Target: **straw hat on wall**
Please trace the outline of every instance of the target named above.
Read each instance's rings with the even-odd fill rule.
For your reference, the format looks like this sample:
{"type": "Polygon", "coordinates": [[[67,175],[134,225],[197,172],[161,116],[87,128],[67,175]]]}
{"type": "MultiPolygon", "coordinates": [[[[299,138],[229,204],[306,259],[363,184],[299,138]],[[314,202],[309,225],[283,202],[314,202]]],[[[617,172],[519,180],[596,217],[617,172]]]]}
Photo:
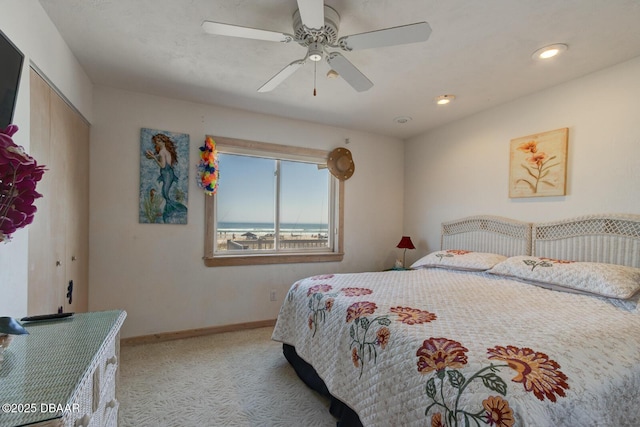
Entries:
{"type": "Polygon", "coordinates": [[[353,175],[355,168],[351,152],[345,148],[337,148],[330,152],[327,161],[327,166],[332,175],[333,175],[340,180],[347,180],[353,175]]]}

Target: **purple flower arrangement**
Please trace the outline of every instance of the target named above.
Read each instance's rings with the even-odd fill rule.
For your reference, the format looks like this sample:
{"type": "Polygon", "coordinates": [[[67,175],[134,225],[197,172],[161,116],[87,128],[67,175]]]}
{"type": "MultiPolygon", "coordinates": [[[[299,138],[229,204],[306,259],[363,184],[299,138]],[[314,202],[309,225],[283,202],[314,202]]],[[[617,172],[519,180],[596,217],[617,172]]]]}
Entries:
{"type": "Polygon", "coordinates": [[[32,222],[37,209],[33,202],[42,195],[35,191],[37,183],[42,177],[46,169],[44,165],[38,165],[36,161],[24,151],[23,147],[16,145],[11,138],[18,130],[17,125],[10,125],[4,129],[0,129],[0,242],[10,240],[12,232],[24,227],[32,222]]]}

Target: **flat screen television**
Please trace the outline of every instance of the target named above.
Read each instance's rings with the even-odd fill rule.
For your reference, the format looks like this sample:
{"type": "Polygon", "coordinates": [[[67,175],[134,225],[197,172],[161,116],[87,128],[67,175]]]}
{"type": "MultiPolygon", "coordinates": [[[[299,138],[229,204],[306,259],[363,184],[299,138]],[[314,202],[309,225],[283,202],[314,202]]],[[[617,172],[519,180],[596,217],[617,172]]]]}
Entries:
{"type": "Polygon", "coordinates": [[[8,39],[2,31],[0,31],[0,129],[4,129],[10,124],[12,124],[13,117],[18,91],[24,56],[20,50],[8,39]]]}

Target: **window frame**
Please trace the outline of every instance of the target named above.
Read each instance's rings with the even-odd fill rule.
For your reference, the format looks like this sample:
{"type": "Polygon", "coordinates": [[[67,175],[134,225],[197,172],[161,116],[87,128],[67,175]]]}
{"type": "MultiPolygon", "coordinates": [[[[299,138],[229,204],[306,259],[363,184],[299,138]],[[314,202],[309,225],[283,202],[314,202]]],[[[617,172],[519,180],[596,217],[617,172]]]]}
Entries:
{"type": "MultiPolygon", "coordinates": [[[[300,263],[333,262],[339,262],[343,260],[344,254],[344,181],[331,176],[335,182],[336,194],[333,201],[335,208],[333,214],[334,243],[332,250],[320,252],[316,251],[266,253],[262,254],[253,252],[249,254],[244,253],[218,254],[214,253],[215,225],[215,195],[205,196],[205,235],[204,262],[207,267],[257,265],[300,263]]],[[[329,151],[300,147],[217,136],[210,136],[216,142],[216,151],[234,154],[243,154],[282,160],[301,161],[307,161],[322,164],[326,164],[329,151]]]]}

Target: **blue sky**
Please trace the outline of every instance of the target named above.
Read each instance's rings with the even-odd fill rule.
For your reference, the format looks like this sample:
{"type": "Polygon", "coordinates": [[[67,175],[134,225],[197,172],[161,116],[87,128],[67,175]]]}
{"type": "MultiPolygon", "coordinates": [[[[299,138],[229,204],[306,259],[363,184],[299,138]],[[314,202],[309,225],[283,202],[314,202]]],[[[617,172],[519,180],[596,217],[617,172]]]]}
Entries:
{"type": "MultiPolygon", "coordinates": [[[[217,217],[219,222],[274,222],[275,205],[275,160],[220,153],[219,158],[219,184],[217,194],[217,217]]],[[[327,197],[329,177],[327,168],[318,170],[317,165],[301,162],[281,161],[281,223],[327,223],[328,217],[327,197]]]]}

